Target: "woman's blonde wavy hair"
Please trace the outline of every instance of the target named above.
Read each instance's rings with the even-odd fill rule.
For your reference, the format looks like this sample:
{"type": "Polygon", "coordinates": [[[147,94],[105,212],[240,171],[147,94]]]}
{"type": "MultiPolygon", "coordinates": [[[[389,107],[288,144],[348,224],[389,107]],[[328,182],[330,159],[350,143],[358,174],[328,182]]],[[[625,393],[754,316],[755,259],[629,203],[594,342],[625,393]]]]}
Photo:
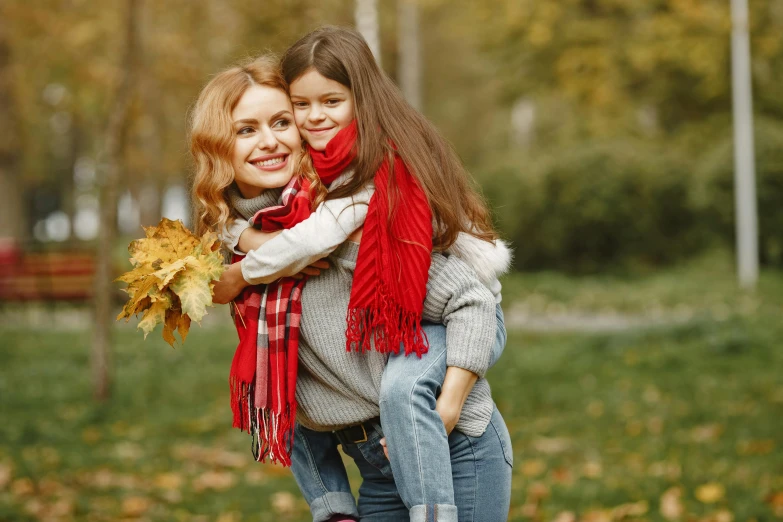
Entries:
{"type": "MultiPolygon", "coordinates": [[[[231,114],[247,89],[253,85],[264,86],[279,89],[288,94],[288,86],[280,71],[277,58],[271,54],[265,54],[223,71],[210,80],[202,90],[190,114],[189,125],[190,150],[195,166],[192,194],[195,213],[196,232],[200,235],[208,231],[220,231],[236,217],[230,206],[227,189],[234,183],[234,172],[232,158],[235,136],[231,114]]],[[[313,209],[325,198],[326,190],[313,169],[309,154],[304,147],[296,161],[294,172],[310,180],[313,196],[313,209]]]]}

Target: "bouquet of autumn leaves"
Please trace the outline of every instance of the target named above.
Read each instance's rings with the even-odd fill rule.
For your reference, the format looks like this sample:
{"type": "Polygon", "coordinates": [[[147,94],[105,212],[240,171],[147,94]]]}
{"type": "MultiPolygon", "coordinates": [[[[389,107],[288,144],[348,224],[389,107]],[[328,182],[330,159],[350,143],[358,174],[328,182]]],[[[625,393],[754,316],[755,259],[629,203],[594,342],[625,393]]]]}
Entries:
{"type": "Polygon", "coordinates": [[[199,239],[186,229],[181,221],[173,221],[165,218],[155,227],[143,227],[146,237],[129,243],[128,251],[134,268],[117,279],[128,284],[125,290],[130,298],[116,320],[125,318],[127,323],[132,315],[143,314],[137,328],[143,329],[145,338],[159,323],[163,323],[163,339],[173,347],[175,342],[174,331],[178,331],[184,344],[192,320],[198,322],[206,315],[206,306],[212,306],[213,287],[224,271],[223,257],[219,249],[220,244],[216,235],[209,232],[199,239]]]}

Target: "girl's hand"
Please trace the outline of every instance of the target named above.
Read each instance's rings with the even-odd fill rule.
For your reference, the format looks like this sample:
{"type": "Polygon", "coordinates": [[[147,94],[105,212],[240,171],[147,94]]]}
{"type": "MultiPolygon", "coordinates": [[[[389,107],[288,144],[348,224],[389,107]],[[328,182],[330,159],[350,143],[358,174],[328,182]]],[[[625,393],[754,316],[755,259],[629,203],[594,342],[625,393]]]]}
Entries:
{"type": "Polygon", "coordinates": [[[241,270],[240,263],[233,263],[225,270],[218,282],[214,285],[213,303],[218,304],[227,304],[236,298],[248,284],[242,275],[241,270]]]}
{"type": "Polygon", "coordinates": [[[305,276],[316,276],[320,275],[321,270],[329,269],[330,265],[329,263],[325,258],[316,261],[310,265],[306,267],[300,272],[291,277],[297,279],[301,279],[305,276]]]}
{"type": "Polygon", "coordinates": [[[442,418],[447,434],[450,434],[456,425],[460,417],[462,408],[466,400],[478,378],[478,375],[459,367],[447,367],[446,374],[442,387],[440,395],[436,401],[436,410],[442,418]]]}
{"type": "Polygon", "coordinates": [[[451,433],[459,420],[462,408],[462,401],[449,399],[451,398],[440,396],[436,401],[436,410],[441,417],[446,431],[447,435],[451,433]]]}

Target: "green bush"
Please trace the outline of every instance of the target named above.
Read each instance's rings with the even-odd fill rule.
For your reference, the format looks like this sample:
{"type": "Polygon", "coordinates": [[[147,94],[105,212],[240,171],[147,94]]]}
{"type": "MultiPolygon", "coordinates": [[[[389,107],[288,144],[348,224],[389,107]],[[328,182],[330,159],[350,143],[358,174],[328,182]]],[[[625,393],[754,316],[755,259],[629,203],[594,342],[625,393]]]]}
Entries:
{"type": "MultiPolygon", "coordinates": [[[[755,155],[757,198],[759,225],[759,251],[761,264],[783,267],[783,123],[767,119],[760,119],[755,126],[755,155]]],[[[711,229],[715,233],[729,246],[734,247],[735,230],[734,173],[733,139],[729,134],[704,158],[698,170],[697,199],[699,205],[703,210],[711,229]]]]}
{"type": "Polygon", "coordinates": [[[665,153],[648,144],[630,141],[618,141],[612,143],[588,144],[566,150],[523,173],[516,186],[516,194],[512,196],[516,221],[510,234],[515,246],[516,267],[523,270],[553,269],[574,272],[592,272],[640,265],[649,266],[662,265],[691,254],[703,244],[703,235],[699,230],[699,218],[691,197],[689,168],[672,153],[665,153]]]}

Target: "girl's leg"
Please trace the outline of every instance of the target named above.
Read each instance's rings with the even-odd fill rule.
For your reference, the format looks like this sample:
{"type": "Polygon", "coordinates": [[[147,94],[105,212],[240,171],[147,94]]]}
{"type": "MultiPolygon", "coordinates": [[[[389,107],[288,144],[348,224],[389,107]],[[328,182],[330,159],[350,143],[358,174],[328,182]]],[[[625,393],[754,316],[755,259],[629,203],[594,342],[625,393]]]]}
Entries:
{"type": "Polygon", "coordinates": [[[345,468],[337,448],[337,440],[332,432],[317,432],[296,424],[291,468],[298,485],[310,507],[314,522],[325,522],[331,520],[334,515],[342,515],[354,517],[358,520],[358,513],[355,500],[352,493],[345,468]]]}
{"type": "Polygon", "coordinates": [[[425,324],[424,329],[429,341],[429,350],[420,360],[417,356],[392,355],[384,372],[381,384],[380,397],[381,422],[385,433],[390,462],[400,496],[410,510],[410,522],[436,520],[443,522],[457,521],[457,511],[454,500],[454,492],[451,481],[443,479],[452,473],[449,452],[448,438],[441,417],[434,408],[446,373],[446,328],[441,324],[425,324]],[[432,513],[437,513],[437,519],[432,518],[432,513]]]}
{"type": "Polygon", "coordinates": [[[473,438],[455,430],[449,437],[453,475],[453,484],[459,512],[459,522],[505,522],[508,517],[511,493],[511,484],[513,457],[511,443],[508,431],[501,415],[495,407],[489,426],[481,437],[473,438]]]}
{"type": "MultiPolygon", "coordinates": [[[[434,511],[437,505],[438,521],[458,520],[454,506],[454,491],[450,483],[441,479],[451,473],[447,436],[439,414],[434,409],[446,371],[446,329],[443,325],[424,323],[423,327],[428,337],[430,347],[428,353],[421,358],[392,354],[383,377],[380,394],[381,420],[386,434],[391,463],[401,497],[411,511],[411,521],[427,520],[427,510],[434,511]]],[[[504,350],[506,342],[506,333],[502,308],[498,304],[496,309],[497,331],[490,364],[494,365],[504,350]]]]}

